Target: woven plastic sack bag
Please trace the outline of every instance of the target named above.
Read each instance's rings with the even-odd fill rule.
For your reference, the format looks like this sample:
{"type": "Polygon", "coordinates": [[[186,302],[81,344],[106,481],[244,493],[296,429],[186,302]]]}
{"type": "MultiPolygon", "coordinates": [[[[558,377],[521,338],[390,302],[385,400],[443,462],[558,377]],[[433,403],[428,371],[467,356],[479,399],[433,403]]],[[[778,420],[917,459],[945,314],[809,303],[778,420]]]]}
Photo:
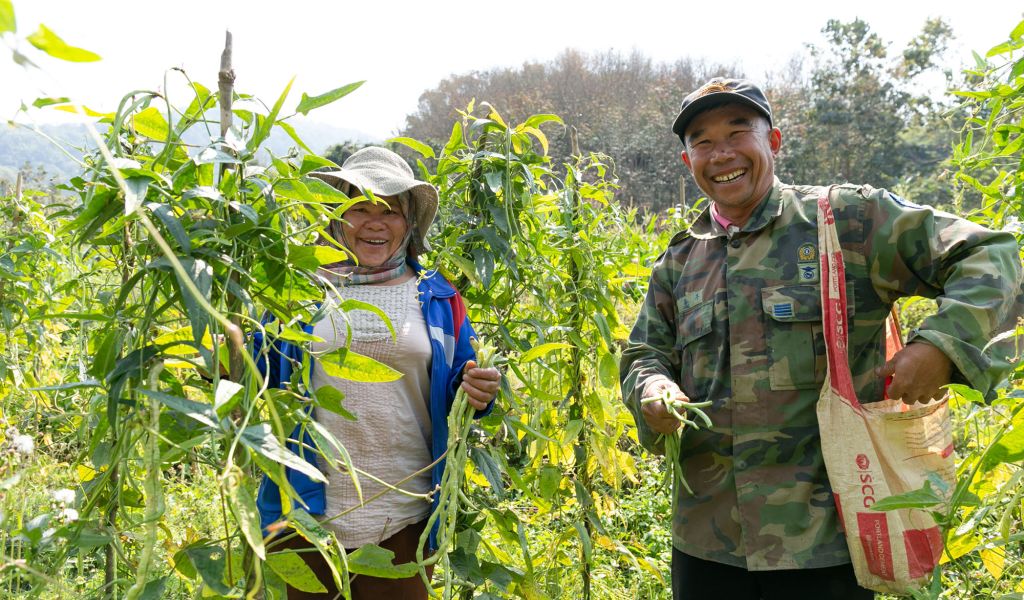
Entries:
{"type": "MultiPolygon", "coordinates": [[[[823,454],[836,505],[846,537],[858,583],[865,588],[888,593],[907,593],[926,584],[943,551],[942,534],[931,515],[923,509],[871,510],[872,505],[883,498],[921,489],[930,475],[936,475],[952,489],[955,477],[955,463],[947,398],[912,406],[890,399],[863,404],[856,397],[848,361],[848,329],[844,263],[828,192],[818,199],[818,228],[821,269],[823,323],[828,369],[817,408],[823,454]]],[[[887,359],[902,346],[898,327],[890,317],[887,327],[887,359]]]]}

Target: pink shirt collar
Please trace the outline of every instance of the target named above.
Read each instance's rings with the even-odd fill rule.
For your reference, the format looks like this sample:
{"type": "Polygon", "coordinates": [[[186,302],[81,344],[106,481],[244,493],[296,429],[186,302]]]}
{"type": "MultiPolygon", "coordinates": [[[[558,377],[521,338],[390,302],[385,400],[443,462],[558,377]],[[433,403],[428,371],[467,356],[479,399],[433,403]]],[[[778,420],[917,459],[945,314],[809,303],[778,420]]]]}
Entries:
{"type": "Polygon", "coordinates": [[[720,214],[715,205],[712,201],[710,208],[711,215],[717,223],[721,225],[724,230],[728,232],[731,227],[735,226],[734,223],[720,214]]]}

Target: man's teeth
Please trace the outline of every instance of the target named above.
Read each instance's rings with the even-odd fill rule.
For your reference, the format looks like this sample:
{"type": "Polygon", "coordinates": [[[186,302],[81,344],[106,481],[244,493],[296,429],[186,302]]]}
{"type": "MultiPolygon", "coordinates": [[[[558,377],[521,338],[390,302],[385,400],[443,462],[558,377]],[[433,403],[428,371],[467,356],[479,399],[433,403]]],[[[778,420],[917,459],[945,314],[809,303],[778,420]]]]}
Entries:
{"type": "Polygon", "coordinates": [[[732,181],[736,179],[745,174],[746,170],[744,169],[739,169],[732,172],[723,175],[712,177],[713,181],[720,183],[727,183],[732,181]]]}

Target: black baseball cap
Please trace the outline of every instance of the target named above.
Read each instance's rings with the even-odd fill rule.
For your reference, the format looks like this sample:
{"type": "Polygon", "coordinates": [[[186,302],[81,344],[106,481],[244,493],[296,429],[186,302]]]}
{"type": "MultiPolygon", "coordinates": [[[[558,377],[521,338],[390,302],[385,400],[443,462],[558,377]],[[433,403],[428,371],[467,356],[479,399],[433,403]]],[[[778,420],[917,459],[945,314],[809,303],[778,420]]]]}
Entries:
{"type": "Polygon", "coordinates": [[[687,95],[682,102],[681,109],[673,124],[672,131],[685,142],[684,136],[687,126],[699,113],[719,105],[729,103],[739,103],[755,109],[768,119],[769,125],[773,124],[772,112],[769,103],[761,89],[749,80],[715,77],[708,81],[698,89],[687,95]]]}

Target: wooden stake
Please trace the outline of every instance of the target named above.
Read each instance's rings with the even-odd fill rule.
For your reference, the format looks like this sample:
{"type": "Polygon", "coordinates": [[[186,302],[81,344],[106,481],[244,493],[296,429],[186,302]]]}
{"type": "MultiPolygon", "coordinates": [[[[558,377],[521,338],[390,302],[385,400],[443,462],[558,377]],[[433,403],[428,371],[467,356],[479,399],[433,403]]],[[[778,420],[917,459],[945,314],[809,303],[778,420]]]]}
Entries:
{"type": "Polygon", "coordinates": [[[221,137],[225,137],[232,124],[232,101],[235,76],[232,66],[232,35],[230,31],[226,31],[225,47],[222,53],[218,80],[219,86],[220,110],[221,137]]]}

